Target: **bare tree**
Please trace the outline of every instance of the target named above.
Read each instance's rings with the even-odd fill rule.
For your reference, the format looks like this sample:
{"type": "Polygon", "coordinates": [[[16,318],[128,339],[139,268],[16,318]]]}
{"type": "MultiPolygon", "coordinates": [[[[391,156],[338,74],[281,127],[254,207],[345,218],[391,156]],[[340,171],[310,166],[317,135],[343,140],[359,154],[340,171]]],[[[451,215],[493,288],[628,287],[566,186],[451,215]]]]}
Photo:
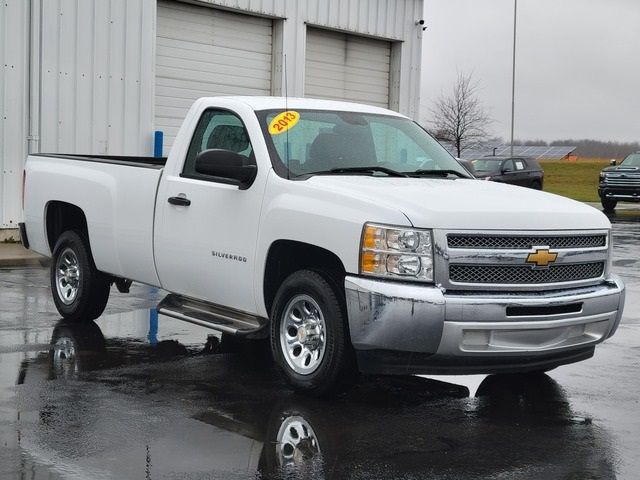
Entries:
{"type": "Polygon", "coordinates": [[[477,96],[477,83],[472,80],[472,74],[465,74],[459,73],[450,95],[443,94],[439,97],[431,111],[433,118],[431,122],[433,126],[432,132],[437,139],[452,143],[459,158],[463,151],[483,140],[488,136],[487,127],[493,121],[485,111],[477,96]]]}

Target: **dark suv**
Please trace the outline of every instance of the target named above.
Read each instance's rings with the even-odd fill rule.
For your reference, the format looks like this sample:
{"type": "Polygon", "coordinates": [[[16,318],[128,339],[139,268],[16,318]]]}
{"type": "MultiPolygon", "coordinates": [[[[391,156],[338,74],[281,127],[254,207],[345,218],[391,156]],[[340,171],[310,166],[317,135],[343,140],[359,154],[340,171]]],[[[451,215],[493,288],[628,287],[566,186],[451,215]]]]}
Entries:
{"type": "Polygon", "coordinates": [[[618,201],[640,202],[640,152],[629,154],[617,167],[614,160],[612,165],[603,169],[600,173],[600,179],[598,191],[604,212],[612,212],[615,208],[618,201]]]}
{"type": "Polygon", "coordinates": [[[488,156],[472,160],[474,170],[474,174],[477,178],[499,182],[523,186],[541,190],[543,186],[544,173],[538,162],[534,158],[526,157],[510,157],[488,156]]]}

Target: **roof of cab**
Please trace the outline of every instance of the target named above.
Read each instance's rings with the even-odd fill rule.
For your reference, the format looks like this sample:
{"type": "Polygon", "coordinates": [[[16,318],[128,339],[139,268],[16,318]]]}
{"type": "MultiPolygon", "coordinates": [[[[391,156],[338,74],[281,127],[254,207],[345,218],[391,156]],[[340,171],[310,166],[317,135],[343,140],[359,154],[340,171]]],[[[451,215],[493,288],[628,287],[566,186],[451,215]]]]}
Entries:
{"type": "Polygon", "coordinates": [[[265,96],[222,96],[213,98],[220,99],[226,99],[241,102],[246,104],[256,111],[276,109],[299,109],[322,110],[348,111],[364,113],[391,115],[402,117],[398,112],[378,107],[356,103],[332,100],[327,100],[310,98],[265,96]]]}

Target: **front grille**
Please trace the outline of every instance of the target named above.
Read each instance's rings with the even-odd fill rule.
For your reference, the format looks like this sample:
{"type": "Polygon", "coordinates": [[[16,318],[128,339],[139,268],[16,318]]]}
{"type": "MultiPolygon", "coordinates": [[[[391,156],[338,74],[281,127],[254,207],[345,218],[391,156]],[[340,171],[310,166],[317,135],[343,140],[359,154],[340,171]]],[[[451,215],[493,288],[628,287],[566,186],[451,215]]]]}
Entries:
{"type": "Polygon", "coordinates": [[[606,175],[604,182],[604,186],[629,186],[640,187],[640,174],[636,173],[611,173],[606,175]]]}
{"type": "Polygon", "coordinates": [[[452,264],[449,268],[450,281],[458,283],[481,284],[509,284],[513,285],[540,284],[570,282],[599,278],[604,274],[605,262],[593,262],[589,263],[555,265],[544,269],[534,269],[530,266],[526,265],[509,266],[505,265],[468,265],[452,264]]]}
{"type": "Polygon", "coordinates": [[[528,249],[539,246],[546,246],[552,249],[585,248],[594,248],[606,246],[606,234],[592,235],[541,236],[509,235],[485,235],[451,234],[447,236],[447,241],[449,248],[466,249],[528,249]]]}
{"type": "Polygon", "coordinates": [[[617,179],[607,179],[609,180],[607,182],[602,185],[606,186],[621,186],[640,187],[640,179],[636,180],[626,179],[619,179],[615,178],[617,179]]]}

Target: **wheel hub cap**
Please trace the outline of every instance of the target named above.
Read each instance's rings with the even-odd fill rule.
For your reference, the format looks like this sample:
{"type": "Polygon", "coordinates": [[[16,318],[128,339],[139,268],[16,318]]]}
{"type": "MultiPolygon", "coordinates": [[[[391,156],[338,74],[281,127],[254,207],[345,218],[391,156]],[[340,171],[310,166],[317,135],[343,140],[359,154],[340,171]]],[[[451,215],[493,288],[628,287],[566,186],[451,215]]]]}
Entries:
{"type": "Polygon", "coordinates": [[[285,309],[280,324],[280,343],[285,360],[290,368],[299,374],[306,375],[313,373],[321,364],[324,356],[325,348],[326,324],[321,310],[317,302],[308,295],[297,295],[290,300],[285,309]]]}
{"type": "Polygon", "coordinates": [[[81,273],[80,271],[78,259],[75,253],[71,248],[66,248],[58,258],[56,264],[56,288],[59,299],[66,305],[70,305],[75,301],[77,297],[81,273]]]}

